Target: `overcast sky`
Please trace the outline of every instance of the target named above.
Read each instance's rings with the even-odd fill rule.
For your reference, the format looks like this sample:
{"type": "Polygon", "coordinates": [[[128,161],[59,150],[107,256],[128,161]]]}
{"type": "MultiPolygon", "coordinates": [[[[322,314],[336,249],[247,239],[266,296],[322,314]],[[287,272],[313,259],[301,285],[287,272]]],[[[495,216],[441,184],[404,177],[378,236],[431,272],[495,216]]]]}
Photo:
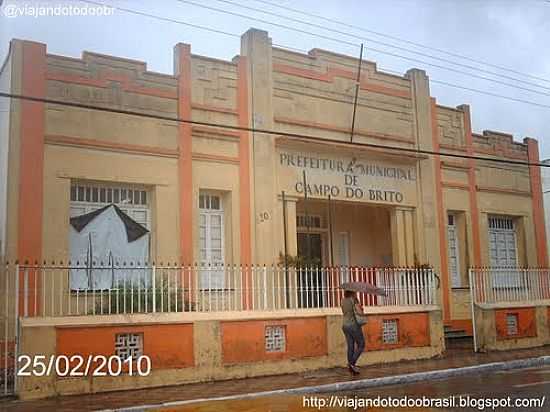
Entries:
{"type": "MultiPolygon", "coordinates": [[[[526,136],[538,138],[541,146],[541,159],[550,156],[550,0],[375,0],[266,0],[271,2],[342,21],[349,24],[454,53],[537,77],[541,80],[479,64],[376,35],[272,7],[254,0],[188,0],[198,5],[178,0],[94,0],[99,2],[241,35],[250,27],[268,30],[275,44],[301,49],[321,48],[358,56],[359,47],[301,33],[263,23],[202,8],[199,5],[223,9],[358,44],[360,40],[227,4],[231,1],[242,5],[289,16],[370,39],[365,39],[365,58],[378,63],[380,69],[403,73],[413,67],[424,69],[432,79],[451,83],[549,106],[544,108],[432,83],[431,94],[443,105],[471,104],[474,132],[486,129],[512,133],[518,142],[526,136]],[[389,43],[514,78],[509,79],[435,60],[378,44],[372,40],[389,43]],[[511,84],[513,87],[456,73],[426,63],[449,67],[511,84]],[[410,61],[375,52],[372,48],[427,62],[410,61]],[[516,87],[532,89],[539,92],[521,90],[516,87]]],[[[179,42],[192,43],[192,52],[228,60],[240,52],[239,38],[115,10],[109,17],[54,16],[48,17],[19,16],[10,18],[5,16],[7,8],[21,7],[16,13],[22,14],[24,6],[51,5],[87,6],[79,1],[26,1],[4,0],[0,20],[0,55],[3,62],[11,37],[47,43],[49,53],[78,57],[85,50],[145,61],[149,70],[172,74],[173,62],[173,46],[179,42]]]]}

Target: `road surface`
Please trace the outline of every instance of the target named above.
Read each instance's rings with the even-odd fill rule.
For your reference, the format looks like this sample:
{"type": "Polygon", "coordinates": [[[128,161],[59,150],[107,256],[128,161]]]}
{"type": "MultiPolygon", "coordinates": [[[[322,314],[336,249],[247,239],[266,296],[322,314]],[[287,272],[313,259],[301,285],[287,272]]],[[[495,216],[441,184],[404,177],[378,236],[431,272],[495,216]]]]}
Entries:
{"type": "Polygon", "coordinates": [[[317,395],[264,397],[251,400],[238,400],[200,403],[177,407],[164,408],[163,412],[169,411],[180,412],[216,412],[220,411],[235,412],[263,411],[276,412],[312,411],[317,410],[330,412],[355,410],[362,411],[456,411],[460,410],[535,411],[550,411],[550,366],[517,370],[496,372],[489,374],[457,378],[359,391],[317,395]],[[405,397],[417,399],[426,398],[428,402],[432,402],[433,407],[383,407],[378,404],[367,408],[365,402],[378,400],[388,402],[390,397],[396,402],[404,402],[405,397]],[[455,406],[438,407],[437,402],[451,402],[454,396],[455,406]],[[513,407],[517,399],[531,405],[524,407],[513,407]],[[460,403],[468,402],[469,398],[470,408],[460,407],[460,403]]]}

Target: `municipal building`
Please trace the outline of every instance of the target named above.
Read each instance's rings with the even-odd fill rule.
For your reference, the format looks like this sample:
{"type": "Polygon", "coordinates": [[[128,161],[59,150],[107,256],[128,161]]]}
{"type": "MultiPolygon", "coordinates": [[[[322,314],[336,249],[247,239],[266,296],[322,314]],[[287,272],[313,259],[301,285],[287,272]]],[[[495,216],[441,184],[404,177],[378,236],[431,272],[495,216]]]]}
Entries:
{"type": "MultiPolygon", "coordinates": [[[[83,51],[81,58],[49,54],[45,44],[14,39],[0,74],[0,89],[17,95],[44,98],[49,101],[1,99],[0,116],[0,254],[6,259],[42,261],[94,258],[136,258],[145,261],[248,265],[280,264],[283,257],[307,256],[323,267],[433,267],[438,278],[444,324],[471,329],[468,268],[484,266],[548,266],[540,171],[521,163],[539,161],[538,140],[528,137],[518,141],[505,132],[472,130],[470,106],[447,107],[439,104],[430,91],[430,79],[423,69],[411,69],[401,76],[385,73],[369,60],[362,63],[353,134],[351,129],[359,59],[316,48],[304,55],[274,46],[267,32],[252,28],[242,36],[240,53],[229,61],[193,54],[191,44],[177,44],[174,49],[174,73],[150,72],[144,62],[83,51]],[[119,215],[131,218],[126,226],[101,225],[84,240],[70,234],[88,223],[78,217],[105,209],[114,204],[119,215]],[[106,249],[109,244],[102,230],[130,230],[134,223],[146,230],[139,248],[106,249]],[[456,155],[443,157],[432,152],[456,155]]],[[[228,284],[222,271],[219,279],[212,280],[220,289],[228,284]]]]}

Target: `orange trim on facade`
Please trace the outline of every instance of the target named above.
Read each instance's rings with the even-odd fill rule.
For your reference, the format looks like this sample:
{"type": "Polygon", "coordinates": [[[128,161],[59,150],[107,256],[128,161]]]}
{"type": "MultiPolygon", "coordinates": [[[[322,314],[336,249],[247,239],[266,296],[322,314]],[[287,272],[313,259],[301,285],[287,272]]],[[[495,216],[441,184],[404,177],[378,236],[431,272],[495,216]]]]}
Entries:
{"type": "MultiPolygon", "coordinates": [[[[327,68],[327,72],[323,73],[317,72],[313,70],[301,68],[279,63],[273,63],[273,70],[277,72],[293,76],[326,82],[333,82],[336,77],[345,78],[355,81],[357,76],[355,72],[337,68],[327,68]]],[[[410,99],[411,95],[410,91],[397,89],[376,84],[367,81],[363,78],[360,83],[360,89],[363,90],[390,96],[410,99]]]]}
{"type": "MultiPolygon", "coordinates": [[[[274,120],[279,123],[312,128],[349,134],[351,133],[351,128],[334,126],[326,124],[282,117],[275,117],[274,120]]],[[[390,140],[403,143],[414,144],[414,140],[410,138],[388,134],[372,132],[364,130],[354,130],[354,134],[369,137],[385,140],[390,140]]]]}
{"type": "Polygon", "coordinates": [[[479,185],[476,187],[478,192],[488,192],[495,193],[510,194],[514,195],[531,197],[531,193],[530,191],[526,191],[514,189],[509,189],[496,187],[484,186],[479,186],[479,185]]]}
{"type": "MultiPolygon", "coordinates": [[[[250,166],[250,139],[249,132],[243,130],[240,132],[239,145],[239,174],[240,228],[240,264],[248,264],[252,263],[251,226],[251,199],[250,166]]],[[[240,56],[238,63],[238,84],[237,93],[238,123],[240,127],[249,127],[248,92],[247,59],[245,56],[240,56]]]]}
{"type": "Polygon", "coordinates": [[[115,355],[115,342],[117,334],[126,334],[130,333],[143,335],[143,354],[151,358],[152,370],[191,367],[195,366],[194,355],[193,324],[162,324],[138,326],[108,326],[60,327],[56,328],[56,355],[64,355],[68,356],[77,355],[85,358],[89,356],[102,355],[108,357],[115,355]]]}
{"type": "Polygon", "coordinates": [[[455,162],[442,160],[441,163],[443,167],[449,168],[468,169],[468,165],[464,162],[455,162]]]}
{"type": "Polygon", "coordinates": [[[442,186],[446,188],[457,189],[465,190],[469,190],[469,185],[464,183],[458,182],[442,181],[442,186]]]}
{"type": "Polygon", "coordinates": [[[408,347],[417,347],[430,346],[430,336],[429,313],[412,313],[408,314],[384,315],[369,315],[367,324],[363,326],[364,333],[366,340],[366,351],[379,350],[384,350],[408,347]],[[397,320],[398,338],[397,342],[391,344],[383,342],[383,324],[384,320],[397,320]]]}
{"type": "Polygon", "coordinates": [[[439,145],[440,149],[442,149],[456,151],[463,152],[467,152],[467,147],[452,145],[445,144],[441,144],[439,145]]]}
{"type": "Polygon", "coordinates": [[[222,363],[226,365],[287,359],[296,359],[325,356],[328,352],[326,317],[311,317],[305,318],[241,321],[227,321],[221,322],[222,351],[222,363]],[[265,332],[267,326],[280,326],[285,329],[286,343],[284,352],[267,352],[265,346],[265,332]]]}
{"type": "MultiPolygon", "coordinates": [[[[468,172],[469,196],[470,204],[471,223],[473,246],[473,265],[477,267],[481,266],[481,252],[480,229],[480,221],[477,201],[476,178],[475,160],[471,158],[467,160],[469,168],[468,172]]],[[[471,123],[470,110],[468,106],[462,106],[464,115],[464,124],[466,136],[467,151],[468,155],[472,156],[474,155],[472,131],[471,128],[471,123]]]]}
{"type": "MultiPolygon", "coordinates": [[[[43,202],[44,197],[43,188],[44,164],[44,134],[45,126],[44,103],[32,101],[22,100],[20,104],[20,137],[19,180],[17,254],[20,261],[40,261],[42,256],[43,202]]],[[[22,41],[22,82],[21,95],[44,98],[46,91],[45,75],[46,71],[46,48],[44,44],[22,41]]],[[[31,285],[36,285],[38,297],[41,289],[40,279],[35,271],[30,271],[28,280],[31,285]]],[[[29,299],[28,316],[38,313],[39,305],[34,299],[29,299]]],[[[19,308],[21,314],[24,309],[21,298],[19,308]]],[[[23,272],[19,280],[23,283],[23,272]]]]}
{"type": "Polygon", "coordinates": [[[202,160],[207,161],[225,163],[235,164],[239,165],[240,161],[239,157],[226,156],[222,155],[209,154],[205,153],[192,152],[192,160],[202,160]]]}
{"type": "MultiPolygon", "coordinates": [[[[443,315],[444,321],[450,320],[450,290],[447,247],[446,224],[446,212],[444,207],[443,198],[441,160],[439,155],[435,155],[434,160],[436,195],[436,204],[438,224],[440,261],[442,294],[443,300],[443,315]]],[[[431,116],[432,138],[433,150],[439,153],[439,129],[437,121],[436,98],[430,98],[431,106],[431,116]]]]}
{"type": "Polygon", "coordinates": [[[474,148],[474,153],[479,154],[494,156],[500,158],[506,158],[518,160],[527,160],[528,156],[527,154],[523,155],[510,152],[511,151],[503,150],[486,149],[480,148],[474,148]]]}
{"type": "Polygon", "coordinates": [[[106,141],[95,139],[89,139],[71,136],[53,135],[45,135],[45,143],[49,144],[76,147],[84,147],[98,150],[122,152],[127,153],[144,155],[168,157],[173,157],[177,158],[179,155],[179,150],[175,149],[168,149],[160,147],[140,145],[134,145],[118,143],[114,143],[110,141],[106,141]]]}
{"type": "Polygon", "coordinates": [[[157,97],[173,99],[177,99],[177,92],[164,89],[141,86],[137,84],[128,76],[108,71],[101,71],[96,79],[59,72],[48,72],[45,79],[67,83],[103,88],[109,87],[109,83],[113,81],[119,82],[123,87],[123,91],[133,93],[147,95],[157,97]]]}
{"type": "MultiPolygon", "coordinates": [[[[514,153],[502,148],[502,150],[486,149],[475,147],[473,150],[475,154],[487,155],[502,158],[502,157],[511,159],[522,160],[526,160],[528,155],[523,155],[514,153]]],[[[445,144],[440,144],[440,148],[446,150],[468,153],[468,147],[445,144]]]]}
{"type": "MultiPolygon", "coordinates": [[[[486,186],[476,186],[476,192],[482,192],[499,193],[531,197],[531,192],[514,189],[510,189],[494,187],[486,186]]],[[[470,190],[470,185],[468,184],[459,182],[443,181],[442,186],[447,188],[456,189],[466,190],[470,190]]]]}
{"type": "Polygon", "coordinates": [[[501,309],[495,310],[495,321],[497,340],[513,339],[522,338],[535,337],[537,336],[536,313],[536,308],[508,308],[506,309],[501,309]],[[518,317],[517,330],[517,334],[512,335],[508,334],[507,321],[507,315],[515,315],[518,317]]]}
{"type": "MultiPolygon", "coordinates": [[[[179,151],[180,155],[178,164],[179,172],[180,214],[180,250],[182,262],[193,262],[193,191],[192,164],[192,129],[190,124],[179,122],[178,129],[179,136],[178,140],[179,151]]],[[[181,43],[176,46],[177,66],[178,92],[178,117],[184,119],[191,119],[191,84],[192,80],[191,75],[191,45],[181,43]]]]}
{"type": "MultiPolygon", "coordinates": [[[[532,165],[530,165],[529,170],[532,198],[533,220],[535,232],[537,255],[537,262],[540,267],[548,267],[547,239],[546,237],[544,213],[540,167],[532,165]]],[[[531,163],[539,163],[539,155],[538,142],[534,139],[526,138],[528,153],[528,161],[531,163]]],[[[549,297],[548,283],[545,288],[547,292],[546,297],[549,297]]]]}
{"type": "Polygon", "coordinates": [[[240,133],[236,131],[226,130],[218,128],[213,127],[201,126],[191,126],[192,132],[195,133],[200,133],[216,135],[225,136],[229,137],[240,138],[240,133]]]}
{"type": "Polygon", "coordinates": [[[460,330],[464,330],[466,334],[470,335],[468,336],[473,336],[473,327],[472,320],[470,319],[456,319],[452,320],[449,320],[446,324],[452,327],[452,329],[460,330]]]}
{"type": "Polygon", "coordinates": [[[238,115],[238,110],[229,108],[225,108],[211,105],[195,103],[192,103],[192,104],[191,108],[197,110],[209,111],[213,112],[229,114],[236,115],[238,115]]]}

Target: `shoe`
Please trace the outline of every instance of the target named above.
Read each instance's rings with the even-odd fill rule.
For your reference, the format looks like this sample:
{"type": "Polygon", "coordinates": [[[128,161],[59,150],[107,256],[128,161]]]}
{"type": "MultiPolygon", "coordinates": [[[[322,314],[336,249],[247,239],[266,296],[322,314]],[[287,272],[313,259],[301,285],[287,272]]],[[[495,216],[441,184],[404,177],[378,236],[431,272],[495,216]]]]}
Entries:
{"type": "Polygon", "coordinates": [[[359,370],[356,366],[349,364],[348,365],[348,369],[350,373],[352,376],[356,376],[359,375],[359,370]]]}

